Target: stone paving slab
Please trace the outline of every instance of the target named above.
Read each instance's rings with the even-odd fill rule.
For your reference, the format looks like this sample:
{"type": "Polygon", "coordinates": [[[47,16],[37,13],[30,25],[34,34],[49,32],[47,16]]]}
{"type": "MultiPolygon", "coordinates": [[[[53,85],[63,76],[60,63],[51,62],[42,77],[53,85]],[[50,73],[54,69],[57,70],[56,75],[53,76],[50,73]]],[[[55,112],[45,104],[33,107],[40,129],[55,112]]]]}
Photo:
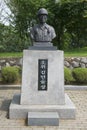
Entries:
{"type": "Polygon", "coordinates": [[[8,118],[8,114],[9,106],[14,94],[16,94],[20,93],[20,89],[14,88],[16,89],[12,88],[14,89],[7,87],[9,88],[3,89],[1,86],[0,91],[0,130],[87,130],[87,92],[86,90],[82,91],[78,90],[80,91],[76,90],[77,91],[66,90],[66,92],[69,96],[75,105],[77,109],[76,114],[76,120],[60,120],[60,125],[58,126],[43,126],[45,127],[41,126],[42,127],[34,126],[27,126],[27,121],[23,120],[11,120],[8,118]]]}

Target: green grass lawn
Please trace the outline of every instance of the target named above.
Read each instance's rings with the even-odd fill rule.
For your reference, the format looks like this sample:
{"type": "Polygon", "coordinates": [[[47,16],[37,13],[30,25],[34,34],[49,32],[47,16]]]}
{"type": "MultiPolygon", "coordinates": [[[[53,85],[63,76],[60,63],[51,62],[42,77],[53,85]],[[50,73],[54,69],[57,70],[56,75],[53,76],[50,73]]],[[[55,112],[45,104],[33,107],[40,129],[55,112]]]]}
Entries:
{"type": "Polygon", "coordinates": [[[80,51],[76,50],[78,51],[65,51],[64,54],[65,57],[87,57],[87,51],[80,51]]]}
{"type": "Polygon", "coordinates": [[[23,56],[23,53],[21,52],[3,52],[5,53],[0,53],[0,58],[10,58],[15,57],[13,58],[18,58],[23,56]]]}
{"type": "MultiPolygon", "coordinates": [[[[65,51],[64,52],[64,57],[87,57],[87,47],[83,48],[79,48],[71,50],[65,51]]],[[[15,57],[13,58],[18,58],[23,56],[23,52],[8,52],[10,53],[2,52],[4,53],[0,53],[0,58],[10,58],[15,57]]]]}
{"type": "Polygon", "coordinates": [[[85,48],[76,48],[72,50],[72,49],[64,52],[64,56],[67,57],[87,57],[87,47],[83,47],[85,48]]]}

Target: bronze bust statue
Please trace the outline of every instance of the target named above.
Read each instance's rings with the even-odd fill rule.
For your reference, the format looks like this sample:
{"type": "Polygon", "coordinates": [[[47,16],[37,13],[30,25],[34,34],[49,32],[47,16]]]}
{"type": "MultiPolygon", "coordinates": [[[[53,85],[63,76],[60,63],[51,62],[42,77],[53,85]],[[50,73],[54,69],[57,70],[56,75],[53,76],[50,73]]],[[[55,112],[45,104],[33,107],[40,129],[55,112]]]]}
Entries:
{"type": "Polygon", "coordinates": [[[43,44],[44,45],[48,44],[52,46],[52,42],[51,44],[52,38],[53,40],[56,36],[54,28],[46,23],[48,14],[47,10],[43,8],[42,8],[38,11],[38,15],[37,13],[39,20],[39,24],[38,24],[33,27],[32,28],[30,31],[30,36],[34,44],[35,46],[35,44],[39,44],[39,42],[41,46],[43,44]]]}

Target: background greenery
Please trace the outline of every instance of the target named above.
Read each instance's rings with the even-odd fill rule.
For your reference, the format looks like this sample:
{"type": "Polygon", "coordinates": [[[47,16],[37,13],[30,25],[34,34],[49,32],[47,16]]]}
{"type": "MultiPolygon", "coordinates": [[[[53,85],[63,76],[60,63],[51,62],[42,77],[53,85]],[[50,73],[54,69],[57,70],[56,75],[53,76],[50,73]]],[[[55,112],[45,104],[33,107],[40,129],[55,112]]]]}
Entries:
{"type": "Polygon", "coordinates": [[[64,68],[64,78],[65,84],[72,84],[83,85],[87,85],[87,68],[76,68],[72,69],[72,70],[68,68],[64,68]]]}
{"type": "MultiPolygon", "coordinates": [[[[64,80],[65,84],[77,84],[82,85],[85,84],[83,85],[87,84],[87,68],[73,68],[75,69],[71,70],[70,69],[65,67],[64,70],[64,80]]],[[[2,71],[1,69],[1,74],[0,83],[3,84],[20,84],[21,83],[22,69],[21,67],[10,66],[8,67],[3,67],[2,71]]]]}
{"type": "Polygon", "coordinates": [[[56,3],[55,0],[8,0],[10,1],[6,0],[5,1],[7,5],[10,9],[12,13],[9,17],[13,20],[12,21],[9,26],[6,26],[1,23],[0,24],[0,52],[17,52],[21,51],[25,48],[28,48],[29,45],[31,45],[29,34],[29,31],[32,26],[38,22],[38,20],[36,14],[39,8],[44,7],[48,10],[49,14],[48,20],[48,24],[52,25],[55,29],[57,36],[54,40],[53,43],[60,49],[66,50],[70,50],[74,48],[79,48],[86,47],[87,45],[87,1],[83,0],[60,0],[60,2],[56,3]]]}
{"type": "Polygon", "coordinates": [[[70,84],[73,80],[74,82],[74,79],[72,75],[72,71],[68,68],[65,67],[64,70],[64,78],[65,84],[70,84]]]}
{"type": "MultiPolygon", "coordinates": [[[[85,48],[77,48],[64,51],[64,57],[87,57],[87,47],[83,47],[85,48]]],[[[13,58],[11,57],[15,58],[19,58],[23,56],[23,52],[3,52],[5,53],[1,52],[0,53],[0,58],[13,58]]]]}
{"type": "Polygon", "coordinates": [[[20,67],[14,67],[11,66],[7,67],[3,67],[1,71],[1,82],[4,83],[11,83],[20,82],[20,77],[21,79],[20,73],[21,75],[20,71],[20,67]]]}
{"type": "Polygon", "coordinates": [[[82,84],[87,84],[87,68],[76,68],[72,70],[72,74],[74,78],[77,83],[81,84],[84,83],[82,84]]]}

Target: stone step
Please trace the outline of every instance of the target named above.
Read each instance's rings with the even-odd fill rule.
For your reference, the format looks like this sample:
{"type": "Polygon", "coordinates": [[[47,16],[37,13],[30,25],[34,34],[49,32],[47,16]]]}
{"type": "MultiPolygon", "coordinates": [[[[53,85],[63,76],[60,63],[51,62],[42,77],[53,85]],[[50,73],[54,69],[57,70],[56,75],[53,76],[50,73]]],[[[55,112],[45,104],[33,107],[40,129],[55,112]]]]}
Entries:
{"type": "Polygon", "coordinates": [[[59,126],[59,116],[57,112],[28,112],[28,126],[59,126]]]}

